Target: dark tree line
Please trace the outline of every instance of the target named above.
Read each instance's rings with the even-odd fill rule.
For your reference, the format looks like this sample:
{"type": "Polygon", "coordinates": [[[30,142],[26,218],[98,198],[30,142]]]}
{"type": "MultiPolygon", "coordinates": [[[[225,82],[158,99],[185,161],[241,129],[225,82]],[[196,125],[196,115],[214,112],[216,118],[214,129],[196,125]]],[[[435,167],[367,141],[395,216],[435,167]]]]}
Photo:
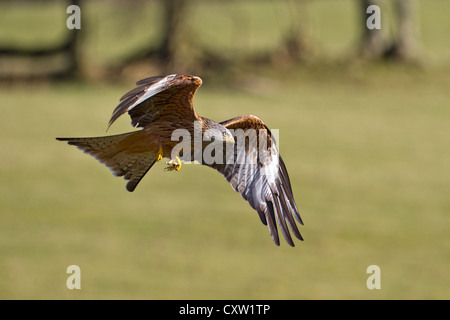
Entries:
{"type": "MultiPolygon", "coordinates": [[[[28,74],[13,75],[9,74],[3,75],[0,71],[0,80],[12,78],[17,78],[25,80],[36,78],[71,79],[79,76],[80,61],[78,52],[80,43],[80,34],[79,30],[69,30],[60,43],[51,47],[39,48],[21,48],[2,46],[0,43],[0,57],[6,58],[12,58],[16,60],[23,61],[35,60],[40,64],[45,64],[52,65],[52,61],[56,60],[60,61],[64,61],[64,65],[60,66],[57,68],[52,67],[47,71],[42,74],[36,74],[32,73],[28,74]]],[[[80,6],[80,0],[67,0],[68,5],[75,5],[80,6]]]]}
{"type": "MultiPolygon", "coordinates": [[[[152,0],[157,1],[162,11],[163,18],[159,28],[161,36],[159,42],[152,43],[138,51],[131,53],[113,68],[116,74],[120,74],[120,70],[137,63],[150,63],[160,66],[161,72],[184,69],[189,66],[193,69],[210,69],[227,67],[234,63],[234,60],[203,47],[190,33],[186,18],[189,14],[189,8],[196,3],[188,0],[152,0]],[[189,50],[195,54],[185,55],[189,45],[196,46],[195,50],[189,50]]],[[[358,8],[361,30],[361,37],[356,53],[356,58],[365,60],[384,59],[394,59],[398,61],[410,61],[417,58],[416,27],[414,18],[415,6],[415,0],[354,0],[358,8]],[[366,11],[370,5],[390,5],[394,12],[396,34],[385,33],[385,28],[379,29],[370,29],[366,27],[368,15],[366,11]]],[[[247,57],[247,62],[270,64],[280,61],[292,63],[300,63],[310,54],[311,50],[305,31],[307,20],[307,7],[310,0],[285,0],[286,5],[290,8],[292,22],[278,46],[271,51],[258,56],[247,57]]],[[[51,59],[57,56],[64,56],[66,62],[64,67],[51,71],[44,75],[49,78],[73,78],[80,75],[80,30],[68,30],[66,36],[59,45],[49,48],[25,49],[9,48],[0,46],[0,57],[11,57],[29,59],[40,57],[51,59]]],[[[74,5],[83,6],[83,0],[67,0],[67,5],[74,5]]],[[[124,0],[121,5],[136,5],[137,1],[128,2],[124,0]]]]}

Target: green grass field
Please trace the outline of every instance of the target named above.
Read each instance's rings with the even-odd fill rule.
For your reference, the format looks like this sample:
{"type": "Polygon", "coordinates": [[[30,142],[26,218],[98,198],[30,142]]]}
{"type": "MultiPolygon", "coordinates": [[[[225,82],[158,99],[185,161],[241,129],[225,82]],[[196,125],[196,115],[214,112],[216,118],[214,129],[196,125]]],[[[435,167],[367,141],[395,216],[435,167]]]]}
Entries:
{"type": "MultiPolygon", "coordinates": [[[[108,169],[80,151],[53,138],[60,136],[89,136],[104,135],[110,115],[122,94],[133,87],[133,82],[119,84],[91,83],[32,84],[0,87],[0,139],[2,150],[0,165],[0,299],[398,299],[450,299],[450,240],[449,236],[450,190],[450,68],[448,35],[449,23],[444,14],[447,2],[436,1],[421,13],[424,54],[433,62],[422,69],[384,65],[344,67],[330,64],[281,70],[266,70],[258,72],[257,85],[240,90],[205,83],[196,95],[196,109],[199,114],[218,121],[249,113],[257,115],[270,127],[280,129],[280,151],[289,170],[296,200],[305,224],[300,230],[305,239],[292,249],[284,242],[277,248],[256,214],[216,171],[196,165],[185,165],[180,172],[164,172],[163,162],[156,164],[133,193],[125,191],[125,181],[112,175],[108,169]],[[66,268],[73,264],[81,267],[81,290],[68,290],[66,268]],[[368,290],[366,267],[375,264],[381,268],[381,290],[368,290]],[[433,24],[434,20],[442,22],[442,30],[433,24]]],[[[332,21],[322,25],[321,42],[336,51],[346,49],[337,45],[332,21]]],[[[108,134],[132,131],[125,115],[109,130],[108,134]]],[[[319,9],[315,3],[314,17],[320,16],[319,9]]]]}

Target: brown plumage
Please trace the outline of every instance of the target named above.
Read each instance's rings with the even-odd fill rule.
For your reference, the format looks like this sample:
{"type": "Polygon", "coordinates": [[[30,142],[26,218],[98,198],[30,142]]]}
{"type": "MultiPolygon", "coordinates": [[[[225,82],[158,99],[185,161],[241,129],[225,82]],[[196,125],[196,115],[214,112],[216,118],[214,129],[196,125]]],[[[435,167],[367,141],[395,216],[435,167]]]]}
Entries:
{"type": "Polygon", "coordinates": [[[195,160],[220,172],[230,184],[257,212],[262,222],[267,225],[274,242],[279,245],[278,226],[289,245],[294,246],[289,230],[299,239],[303,240],[296,223],[303,224],[294,200],[291,183],[285,166],[270,131],[261,119],[252,115],[241,116],[219,123],[199,116],[195,111],[193,103],[194,94],[202,82],[200,78],[194,76],[172,75],[147,78],[137,82],[137,86],[122,97],[111,118],[109,125],[126,112],[130,115],[132,126],[144,128],[139,131],[111,136],[87,138],[57,138],[81,149],[109,167],[115,175],[124,177],[127,181],[127,191],[133,191],[150,168],[163,157],[172,159],[167,163],[177,170],[181,167],[180,159],[172,154],[179,141],[171,136],[176,129],[185,129],[192,138],[190,142],[191,152],[185,155],[183,150],[183,158],[190,161],[195,160]],[[214,162],[202,154],[213,148],[214,162]]]}

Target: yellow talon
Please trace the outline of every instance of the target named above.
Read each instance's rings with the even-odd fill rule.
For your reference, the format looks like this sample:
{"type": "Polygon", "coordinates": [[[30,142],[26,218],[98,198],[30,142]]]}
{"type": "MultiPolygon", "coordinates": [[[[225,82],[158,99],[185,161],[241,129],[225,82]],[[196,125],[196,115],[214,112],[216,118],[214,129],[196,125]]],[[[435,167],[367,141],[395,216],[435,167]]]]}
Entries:
{"type": "Polygon", "coordinates": [[[163,157],[162,152],[163,154],[162,148],[160,147],[158,152],[158,156],[157,157],[156,162],[159,162],[163,157]]]}
{"type": "Polygon", "coordinates": [[[179,157],[177,155],[176,157],[177,163],[175,167],[175,170],[178,171],[181,169],[182,165],[182,163],[179,157]]]}
{"type": "Polygon", "coordinates": [[[175,156],[176,160],[177,161],[173,160],[167,161],[166,164],[168,164],[168,167],[164,169],[167,171],[171,171],[174,170],[179,171],[181,169],[182,163],[179,157],[177,155],[176,158],[175,156]]]}

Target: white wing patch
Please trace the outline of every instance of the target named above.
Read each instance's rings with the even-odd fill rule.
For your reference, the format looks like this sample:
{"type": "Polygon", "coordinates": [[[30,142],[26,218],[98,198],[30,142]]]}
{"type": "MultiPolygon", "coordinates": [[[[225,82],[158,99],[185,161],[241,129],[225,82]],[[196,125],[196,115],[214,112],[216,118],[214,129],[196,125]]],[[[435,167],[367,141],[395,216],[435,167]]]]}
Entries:
{"type": "MultiPolygon", "coordinates": [[[[273,148],[276,148],[274,144],[273,143],[272,147],[268,153],[270,152],[270,161],[264,165],[261,169],[261,175],[265,176],[268,181],[270,185],[276,185],[275,182],[279,175],[279,161],[278,156],[279,156],[277,152],[272,152],[273,148]]],[[[266,159],[263,160],[267,161],[266,159]]]]}
{"type": "Polygon", "coordinates": [[[146,89],[145,90],[145,94],[141,96],[138,100],[128,107],[127,111],[129,111],[149,98],[165,90],[169,87],[170,83],[176,76],[176,74],[172,74],[167,76],[159,81],[153,84],[146,89]]]}

